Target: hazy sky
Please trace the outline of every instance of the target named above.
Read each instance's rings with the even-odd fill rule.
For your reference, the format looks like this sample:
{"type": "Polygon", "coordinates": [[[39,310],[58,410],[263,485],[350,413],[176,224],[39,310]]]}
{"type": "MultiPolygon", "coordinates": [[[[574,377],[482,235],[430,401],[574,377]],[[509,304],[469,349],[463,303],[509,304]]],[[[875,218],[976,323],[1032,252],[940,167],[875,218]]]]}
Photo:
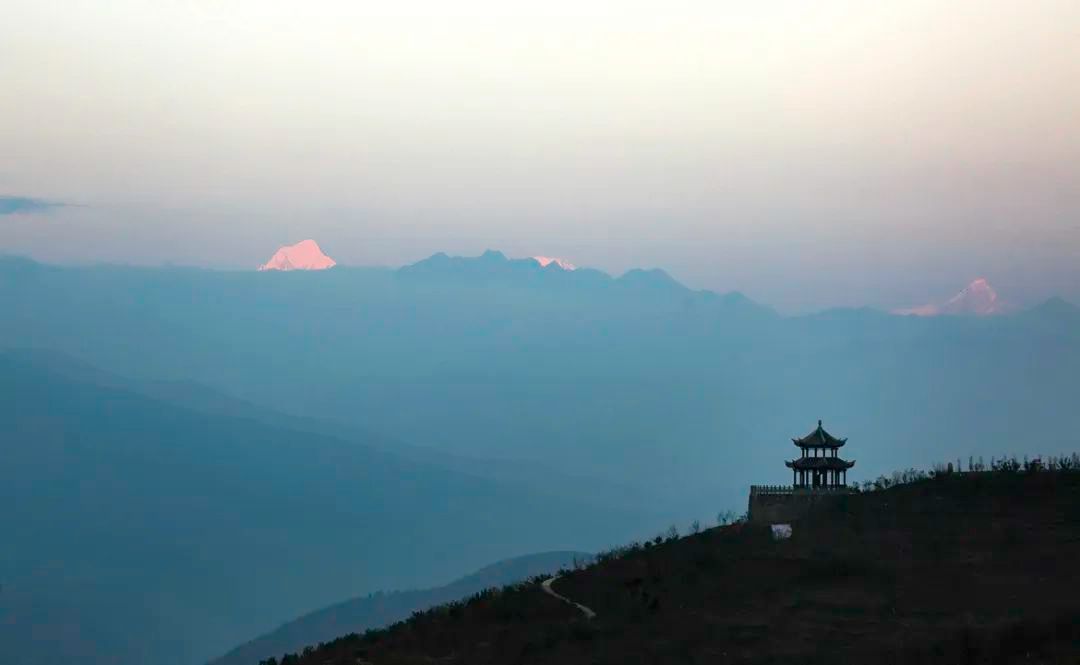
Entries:
{"type": "Polygon", "coordinates": [[[908,305],[945,297],[976,276],[987,275],[1005,297],[1027,302],[1057,293],[1080,301],[1080,1],[1031,1],[605,2],[570,1],[276,2],[269,0],[0,0],[0,194],[74,205],[0,205],[0,250],[58,262],[117,261],[254,268],[282,244],[313,236],[340,263],[399,265],[441,250],[472,255],[492,246],[513,255],[547,254],[617,273],[631,266],[661,266],[691,286],[741,291],[789,311],[848,304],[908,305]]]}

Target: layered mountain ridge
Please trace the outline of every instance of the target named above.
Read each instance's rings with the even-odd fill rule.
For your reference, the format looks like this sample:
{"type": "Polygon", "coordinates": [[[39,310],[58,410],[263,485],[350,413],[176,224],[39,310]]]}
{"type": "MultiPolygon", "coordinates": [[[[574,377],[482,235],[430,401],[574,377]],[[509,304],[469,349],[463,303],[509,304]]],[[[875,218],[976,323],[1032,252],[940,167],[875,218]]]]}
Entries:
{"type": "Polygon", "coordinates": [[[0,311],[12,313],[0,328],[0,346],[65,352],[92,367],[59,367],[47,357],[0,364],[5,428],[0,454],[9,482],[0,486],[0,499],[21,509],[0,514],[19,561],[0,557],[0,645],[19,664],[89,663],[191,665],[309,611],[374,589],[424,587],[510,555],[556,549],[590,550],[653,535],[670,524],[744,506],[747,484],[789,482],[781,459],[808,421],[824,417],[849,439],[860,464],[853,481],[951,456],[1042,455],[1074,450],[1080,417],[1071,405],[1080,389],[1080,309],[1059,298],[1009,316],[909,317],[860,308],[785,318],[739,295],[690,290],[661,271],[634,270],[618,278],[586,268],[570,271],[492,252],[480,258],[437,256],[401,270],[342,268],[278,279],[265,273],[120,266],[62,267],[0,257],[0,311]],[[49,642],[29,639],[34,610],[78,631],[49,642]],[[137,386],[99,375],[93,368],[132,378],[137,386]],[[30,501],[43,487],[52,492],[49,503],[30,501]],[[127,524],[152,535],[133,538],[127,524]]]}
{"type": "MultiPolygon", "coordinates": [[[[467,473],[440,465],[438,459],[399,455],[366,438],[346,439],[307,429],[295,418],[255,419],[246,411],[233,415],[216,410],[214,390],[179,401],[143,392],[143,384],[44,350],[10,351],[0,347],[0,413],[5,425],[0,451],[8,478],[0,487],[0,501],[21,509],[0,513],[0,526],[20,555],[0,559],[0,640],[6,661],[32,665],[78,662],[94,665],[192,665],[302,613],[372,588],[417,588],[416,580],[451,579],[483,562],[550,549],[549,542],[581,542],[590,550],[605,541],[584,542],[581,536],[613,521],[631,524],[631,515],[493,480],[475,469],[467,473]],[[460,536],[481,533],[492,524],[501,525],[498,543],[460,536]],[[417,539],[455,545],[445,551],[416,550],[417,539]]],[[[492,585],[507,581],[488,569],[492,585]]]]}
{"type": "MultiPolygon", "coordinates": [[[[597,269],[581,268],[565,259],[539,255],[522,258],[510,258],[501,251],[490,249],[477,256],[452,256],[442,251],[394,270],[395,274],[408,279],[430,279],[489,284],[526,285],[559,285],[586,288],[614,286],[623,291],[644,294],[675,296],[695,295],[716,296],[715,291],[690,289],[660,268],[633,268],[616,277],[597,269]]],[[[952,316],[996,316],[1020,311],[1017,306],[1002,299],[987,278],[977,278],[948,301],[890,310],[893,315],[925,317],[952,316]]],[[[324,270],[338,264],[324,254],[314,240],[306,240],[294,245],[280,248],[271,260],[259,267],[259,271],[324,270]]],[[[754,302],[734,290],[723,295],[726,300],[754,302]]],[[[771,308],[753,303],[764,310],[771,308]]]]}

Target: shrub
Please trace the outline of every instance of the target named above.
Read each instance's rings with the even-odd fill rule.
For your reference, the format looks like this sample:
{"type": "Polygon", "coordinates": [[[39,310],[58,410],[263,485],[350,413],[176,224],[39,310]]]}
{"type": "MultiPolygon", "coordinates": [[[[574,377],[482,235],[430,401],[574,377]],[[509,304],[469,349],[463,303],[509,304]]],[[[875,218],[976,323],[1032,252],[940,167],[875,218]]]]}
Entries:
{"type": "Polygon", "coordinates": [[[718,526],[725,526],[733,523],[738,519],[734,511],[728,510],[719,512],[716,518],[718,526]]]}

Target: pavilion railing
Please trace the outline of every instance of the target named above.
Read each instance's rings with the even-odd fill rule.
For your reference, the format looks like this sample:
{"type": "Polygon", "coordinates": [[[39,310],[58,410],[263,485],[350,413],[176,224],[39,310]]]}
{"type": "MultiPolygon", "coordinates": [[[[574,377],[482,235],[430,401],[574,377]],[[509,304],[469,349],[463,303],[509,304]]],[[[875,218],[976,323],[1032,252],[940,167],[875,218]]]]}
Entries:
{"type": "Polygon", "coordinates": [[[789,495],[794,493],[794,489],[792,486],[772,485],[755,485],[750,487],[751,495],[789,495]]]}
{"type": "Polygon", "coordinates": [[[797,493],[848,493],[852,491],[851,487],[842,486],[798,487],[787,485],[753,485],[750,489],[751,495],[791,495],[797,493]]]}

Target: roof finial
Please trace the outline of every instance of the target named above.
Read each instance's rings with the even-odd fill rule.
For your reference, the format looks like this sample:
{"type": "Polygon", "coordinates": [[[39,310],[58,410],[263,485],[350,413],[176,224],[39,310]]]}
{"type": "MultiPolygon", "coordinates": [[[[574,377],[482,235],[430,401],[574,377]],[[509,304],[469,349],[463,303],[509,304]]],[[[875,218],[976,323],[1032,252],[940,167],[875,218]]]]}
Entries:
{"type": "Polygon", "coordinates": [[[823,423],[821,419],[819,419],[818,422],[818,427],[821,428],[823,423]]]}

